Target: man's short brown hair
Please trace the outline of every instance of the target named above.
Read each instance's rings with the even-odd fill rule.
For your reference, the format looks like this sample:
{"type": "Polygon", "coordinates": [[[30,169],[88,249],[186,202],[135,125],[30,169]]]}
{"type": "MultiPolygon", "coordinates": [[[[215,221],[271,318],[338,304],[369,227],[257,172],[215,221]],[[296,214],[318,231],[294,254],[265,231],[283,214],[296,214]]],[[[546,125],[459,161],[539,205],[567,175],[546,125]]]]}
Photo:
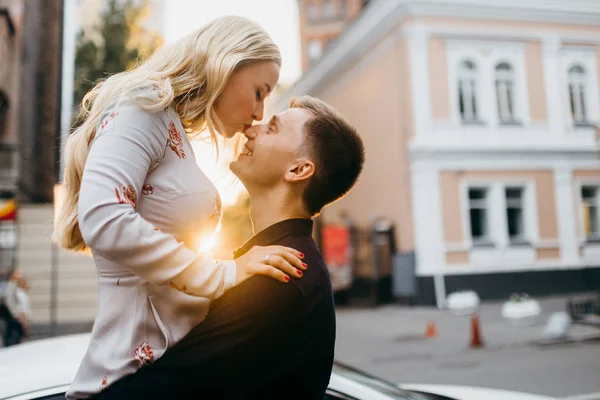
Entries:
{"type": "Polygon", "coordinates": [[[343,197],[352,187],[355,183],[362,170],[365,159],[365,149],[361,138],[354,127],[347,122],[336,110],[322,101],[310,96],[304,96],[290,99],[290,108],[302,108],[312,113],[313,117],[306,122],[303,128],[305,148],[315,164],[315,172],[303,194],[303,200],[311,216],[315,216],[319,214],[323,207],[343,197]]]}

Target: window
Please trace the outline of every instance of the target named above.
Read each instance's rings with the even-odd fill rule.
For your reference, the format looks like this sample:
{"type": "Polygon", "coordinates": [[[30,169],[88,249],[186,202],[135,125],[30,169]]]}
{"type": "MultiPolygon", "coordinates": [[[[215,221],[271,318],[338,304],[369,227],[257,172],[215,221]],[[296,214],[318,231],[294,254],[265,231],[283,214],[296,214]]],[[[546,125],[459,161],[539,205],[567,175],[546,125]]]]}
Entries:
{"type": "Polygon", "coordinates": [[[308,43],[307,48],[308,56],[311,62],[313,62],[317,60],[321,57],[323,50],[321,41],[317,39],[311,39],[308,43]]]}
{"type": "Polygon", "coordinates": [[[325,41],[325,49],[329,49],[332,46],[336,39],[335,37],[327,37],[325,41]]]}
{"type": "Polygon", "coordinates": [[[526,237],[525,233],[524,214],[524,189],[516,187],[507,187],[505,190],[506,212],[509,243],[515,243],[524,242],[526,237]]]}
{"type": "Polygon", "coordinates": [[[581,188],[582,208],[584,233],[587,240],[596,240],[600,239],[600,216],[599,212],[600,200],[600,186],[584,186],[581,188]]]}
{"type": "Polygon", "coordinates": [[[463,122],[476,122],[478,119],[477,96],[477,67],[472,61],[463,61],[459,67],[458,80],[459,111],[463,122]]]}
{"type": "Polygon", "coordinates": [[[307,19],[309,23],[314,23],[318,20],[319,16],[319,10],[318,5],[313,2],[310,2],[307,6],[307,19]]]}
{"type": "Polygon", "coordinates": [[[334,5],[332,0],[325,0],[323,3],[323,15],[325,20],[330,20],[334,18],[335,16],[335,12],[334,5]]]}
{"type": "Polygon", "coordinates": [[[340,15],[344,20],[348,15],[348,0],[339,0],[340,15]]]}
{"type": "Polygon", "coordinates": [[[572,118],[575,125],[581,124],[583,125],[587,125],[586,102],[586,95],[585,91],[587,80],[587,75],[585,70],[581,65],[577,65],[570,68],[568,72],[569,90],[569,98],[572,118]]]}
{"type": "Polygon", "coordinates": [[[489,242],[488,215],[488,190],[484,188],[470,188],[468,194],[469,202],[470,227],[472,240],[474,244],[481,243],[485,243],[489,242]]]}
{"type": "Polygon", "coordinates": [[[499,119],[501,123],[515,123],[514,108],[514,71],[511,65],[507,63],[499,63],[495,69],[495,80],[497,103],[499,119]]]}

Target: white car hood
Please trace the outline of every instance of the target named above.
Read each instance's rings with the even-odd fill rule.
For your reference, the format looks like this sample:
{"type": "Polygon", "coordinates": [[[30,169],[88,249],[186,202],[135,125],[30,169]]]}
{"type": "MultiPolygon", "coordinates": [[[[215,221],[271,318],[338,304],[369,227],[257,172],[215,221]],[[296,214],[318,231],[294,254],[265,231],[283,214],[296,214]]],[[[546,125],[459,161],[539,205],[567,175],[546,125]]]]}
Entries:
{"type": "Polygon", "coordinates": [[[411,390],[430,393],[450,397],[459,400],[546,400],[557,400],[556,398],[548,397],[539,395],[501,390],[477,387],[427,384],[402,384],[398,386],[406,390],[411,390]]]}
{"type": "Polygon", "coordinates": [[[0,349],[0,399],[2,399],[31,391],[35,391],[58,386],[70,385],[74,377],[87,348],[90,338],[89,334],[78,334],[34,341],[0,349]]]}

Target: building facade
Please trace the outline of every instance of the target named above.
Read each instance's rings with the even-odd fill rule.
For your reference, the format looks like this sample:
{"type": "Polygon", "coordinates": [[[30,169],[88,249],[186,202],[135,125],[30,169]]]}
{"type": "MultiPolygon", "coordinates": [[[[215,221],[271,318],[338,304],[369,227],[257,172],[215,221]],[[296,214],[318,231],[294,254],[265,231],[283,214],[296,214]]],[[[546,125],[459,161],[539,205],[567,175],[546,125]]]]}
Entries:
{"type": "Polygon", "coordinates": [[[366,0],[298,0],[298,6],[300,22],[301,57],[302,67],[302,71],[307,71],[314,63],[320,59],[323,54],[332,44],[348,25],[353,20],[358,16],[368,1],[366,0]]]}
{"type": "MultiPolygon", "coordinates": [[[[396,243],[400,253],[414,253],[419,303],[443,305],[447,293],[472,288],[483,298],[505,298],[513,292],[548,294],[600,289],[600,162],[598,127],[600,119],[600,3],[584,0],[527,1],[507,0],[500,3],[487,0],[424,0],[380,1],[372,1],[332,48],[283,97],[308,93],[329,102],[352,121],[363,135],[367,149],[367,161],[363,175],[354,191],[323,214],[324,221],[334,221],[343,210],[358,224],[367,225],[380,216],[390,220],[397,227],[396,243]]],[[[358,266],[356,276],[369,274],[358,266]]],[[[285,108],[284,100],[276,108],[285,108]]]]}

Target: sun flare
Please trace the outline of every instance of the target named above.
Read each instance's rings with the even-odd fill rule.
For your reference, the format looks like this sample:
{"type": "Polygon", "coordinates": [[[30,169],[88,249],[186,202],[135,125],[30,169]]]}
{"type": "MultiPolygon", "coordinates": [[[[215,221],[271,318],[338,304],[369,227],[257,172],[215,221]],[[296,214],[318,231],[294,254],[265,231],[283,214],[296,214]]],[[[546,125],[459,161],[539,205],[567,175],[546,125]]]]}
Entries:
{"type": "Polygon", "coordinates": [[[235,204],[244,189],[241,184],[229,170],[229,163],[232,158],[232,150],[231,146],[224,146],[221,142],[219,146],[219,157],[217,161],[217,153],[213,143],[200,139],[194,141],[193,145],[196,156],[197,163],[208,177],[216,186],[224,206],[235,204]]]}

